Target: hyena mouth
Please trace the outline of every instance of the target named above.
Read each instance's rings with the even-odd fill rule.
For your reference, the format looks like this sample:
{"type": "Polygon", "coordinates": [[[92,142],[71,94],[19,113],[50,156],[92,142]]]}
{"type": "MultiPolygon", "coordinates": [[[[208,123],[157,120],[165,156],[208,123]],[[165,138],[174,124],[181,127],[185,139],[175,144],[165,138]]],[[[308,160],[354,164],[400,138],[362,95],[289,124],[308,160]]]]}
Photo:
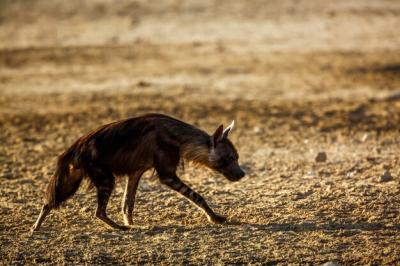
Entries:
{"type": "Polygon", "coordinates": [[[239,176],[241,177],[227,177],[228,180],[232,182],[236,182],[241,180],[243,177],[244,176],[239,176]]]}
{"type": "Polygon", "coordinates": [[[245,176],[245,172],[243,171],[240,172],[232,174],[225,174],[224,176],[230,181],[235,182],[240,180],[245,176]]]}

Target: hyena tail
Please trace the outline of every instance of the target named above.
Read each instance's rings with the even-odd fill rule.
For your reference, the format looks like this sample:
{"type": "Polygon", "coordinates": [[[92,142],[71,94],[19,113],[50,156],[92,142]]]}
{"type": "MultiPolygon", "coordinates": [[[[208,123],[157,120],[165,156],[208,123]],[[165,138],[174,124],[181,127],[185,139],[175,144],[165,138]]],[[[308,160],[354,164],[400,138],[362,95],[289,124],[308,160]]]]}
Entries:
{"type": "Polygon", "coordinates": [[[55,208],[59,208],[60,204],[75,194],[79,187],[84,176],[80,169],[75,168],[73,163],[74,153],[74,149],[69,149],[58,158],[57,166],[55,173],[51,178],[47,188],[45,200],[45,204],[44,204],[37,220],[33,227],[33,230],[37,230],[41,225],[44,220],[51,210],[55,208]]]}

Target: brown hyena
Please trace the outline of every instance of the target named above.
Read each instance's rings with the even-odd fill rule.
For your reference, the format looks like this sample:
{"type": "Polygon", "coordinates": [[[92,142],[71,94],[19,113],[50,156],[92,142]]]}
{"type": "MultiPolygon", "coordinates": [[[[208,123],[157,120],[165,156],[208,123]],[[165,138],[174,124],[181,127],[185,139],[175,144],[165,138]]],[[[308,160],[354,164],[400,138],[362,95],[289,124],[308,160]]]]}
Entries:
{"type": "Polygon", "coordinates": [[[56,172],[52,177],[48,186],[46,201],[32,230],[38,229],[52,208],[58,208],[60,204],[70,197],[76,192],[84,178],[88,178],[97,190],[97,205],[96,216],[110,226],[119,229],[128,229],[128,227],[119,225],[106,216],[106,207],[113,189],[116,176],[128,176],[123,201],[123,213],[125,225],[132,225],[132,215],[137,187],[142,174],[147,170],[154,169],[162,183],[186,197],[205,212],[209,220],[216,223],[221,223],[225,222],[225,217],[217,214],[211,209],[203,198],[180,180],[176,173],[180,160],[186,160],[201,164],[222,174],[231,181],[239,181],[245,174],[238,164],[238,153],[227,136],[233,127],[233,123],[224,130],[221,124],[211,136],[205,132],[189,124],[165,115],[157,114],[150,114],[128,119],[112,123],[101,127],[80,138],[58,158],[56,172]]]}

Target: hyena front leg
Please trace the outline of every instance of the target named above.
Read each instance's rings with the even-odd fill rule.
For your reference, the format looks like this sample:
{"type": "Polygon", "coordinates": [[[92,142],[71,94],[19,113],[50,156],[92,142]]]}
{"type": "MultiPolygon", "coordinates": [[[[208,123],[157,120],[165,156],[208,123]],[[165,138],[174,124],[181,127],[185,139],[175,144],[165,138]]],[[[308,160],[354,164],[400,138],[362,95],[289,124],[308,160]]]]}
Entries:
{"type": "Polygon", "coordinates": [[[122,211],[125,225],[133,225],[132,213],[133,213],[135,198],[138,185],[140,180],[143,173],[143,171],[139,171],[127,177],[127,181],[124,194],[122,201],[122,211]]]}
{"type": "Polygon", "coordinates": [[[161,182],[179,193],[188,199],[206,213],[209,221],[220,224],[225,222],[226,218],[220,215],[215,213],[208,205],[204,198],[200,195],[194,191],[188,186],[181,181],[175,174],[170,174],[172,175],[159,176],[161,182]]]}
{"type": "Polygon", "coordinates": [[[90,177],[96,188],[97,192],[97,200],[98,204],[95,216],[106,224],[113,228],[123,230],[128,230],[130,227],[120,225],[111,220],[107,215],[106,212],[107,205],[113,189],[114,187],[114,183],[115,179],[114,175],[110,172],[95,169],[94,173],[89,173],[90,177]]]}
{"type": "Polygon", "coordinates": [[[31,230],[32,232],[38,230],[36,229],[40,229],[39,228],[46,217],[50,212],[51,208],[49,205],[50,204],[44,204],[42,208],[38,218],[31,230]]]}

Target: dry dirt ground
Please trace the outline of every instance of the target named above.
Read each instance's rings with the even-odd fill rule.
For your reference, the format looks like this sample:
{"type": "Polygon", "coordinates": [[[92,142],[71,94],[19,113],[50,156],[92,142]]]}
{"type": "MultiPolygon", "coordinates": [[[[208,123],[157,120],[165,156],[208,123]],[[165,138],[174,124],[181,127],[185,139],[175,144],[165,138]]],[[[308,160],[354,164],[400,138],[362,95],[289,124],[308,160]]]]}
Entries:
{"type": "MultiPolygon", "coordinates": [[[[0,1],[0,264],[134,264],[138,263],[191,264],[321,264],[329,261],[349,265],[400,264],[400,92],[400,1],[393,1],[218,1],[116,1],[113,5],[105,1],[0,1]],[[96,203],[95,192],[82,189],[58,211],[52,212],[39,232],[31,235],[29,231],[38,214],[45,188],[54,168],[56,157],[78,137],[102,124],[149,112],[162,112],[182,119],[211,132],[221,123],[237,122],[232,138],[240,153],[240,161],[247,170],[248,176],[239,183],[230,183],[218,174],[189,165],[179,175],[206,198],[216,211],[228,216],[229,222],[223,225],[209,224],[203,214],[185,200],[163,186],[148,172],[142,180],[137,197],[133,229],[127,232],[112,231],[93,218],[96,203]],[[327,162],[316,163],[315,158],[319,151],[326,151],[327,162]],[[380,178],[385,168],[389,168],[393,179],[383,182],[380,178]]],[[[113,219],[121,222],[120,207],[123,183],[122,177],[111,199],[108,212],[113,219]]]]}

